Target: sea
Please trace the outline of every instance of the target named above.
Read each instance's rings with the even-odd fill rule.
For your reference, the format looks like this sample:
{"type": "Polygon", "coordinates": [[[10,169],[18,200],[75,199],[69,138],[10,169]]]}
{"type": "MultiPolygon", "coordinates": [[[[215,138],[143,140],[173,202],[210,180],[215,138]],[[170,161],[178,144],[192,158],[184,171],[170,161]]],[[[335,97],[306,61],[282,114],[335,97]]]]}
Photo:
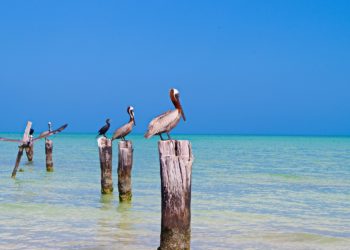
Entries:
{"type": "MultiPolygon", "coordinates": [[[[191,237],[191,249],[292,249],[350,249],[350,137],[274,136],[196,135],[175,135],[174,139],[189,140],[192,145],[194,160],[192,172],[191,237]]],[[[157,249],[160,241],[161,208],[160,171],[157,145],[158,137],[147,140],[140,135],[127,136],[134,144],[134,160],[132,172],[132,202],[119,203],[117,172],[118,155],[116,140],[113,147],[113,171],[114,193],[110,195],[101,195],[99,158],[95,134],[71,134],[63,132],[52,137],[53,149],[54,172],[46,172],[44,140],[34,142],[34,162],[28,162],[24,153],[16,179],[11,178],[19,145],[11,142],[0,142],[0,249],[157,249]]],[[[13,133],[1,133],[0,137],[20,139],[22,135],[13,133]]]]}

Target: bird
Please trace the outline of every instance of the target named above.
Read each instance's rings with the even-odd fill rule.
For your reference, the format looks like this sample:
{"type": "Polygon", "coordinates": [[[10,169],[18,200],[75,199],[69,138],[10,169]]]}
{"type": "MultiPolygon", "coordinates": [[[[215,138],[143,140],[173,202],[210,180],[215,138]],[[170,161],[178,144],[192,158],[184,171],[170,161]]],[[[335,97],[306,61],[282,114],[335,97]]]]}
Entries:
{"type": "Polygon", "coordinates": [[[101,135],[103,135],[105,137],[107,136],[105,135],[108,130],[109,130],[110,126],[110,119],[108,119],[110,118],[106,119],[106,124],[101,128],[100,129],[98,132],[99,133],[98,136],[101,135]]]}
{"type": "Polygon", "coordinates": [[[29,132],[29,136],[28,147],[30,144],[33,140],[34,129],[32,127],[29,132]]]}
{"type": "Polygon", "coordinates": [[[170,110],[156,117],[149,123],[148,130],[145,134],[144,136],[145,138],[149,138],[153,136],[154,135],[159,135],[161,139],[162,140],[163,140],[162,133],[166,133],[170,141],[171,139],[169,132],[179,123],[181,116],[185,122],[186,118],[182,107],[180,101],[179,96],[180,98],[180,94],[178,90],[174,88],[171,89],[170,90],[170,98],[175,107],[175,110],[170,110]]]}
{"type": "Polygon", "coordinates": [[[132,130],[133,126],[136,126],[134,115],[134,108],[131,106],[130,105],[127,109],[127,113],[128,113],[130,117],[129,122],[125,124],[116,130],[113,135],[112,140],[112,141],[116,139],[120,139],[121,138],[124,142],[125,140],[125,136],[129,134],[132,130]]]}

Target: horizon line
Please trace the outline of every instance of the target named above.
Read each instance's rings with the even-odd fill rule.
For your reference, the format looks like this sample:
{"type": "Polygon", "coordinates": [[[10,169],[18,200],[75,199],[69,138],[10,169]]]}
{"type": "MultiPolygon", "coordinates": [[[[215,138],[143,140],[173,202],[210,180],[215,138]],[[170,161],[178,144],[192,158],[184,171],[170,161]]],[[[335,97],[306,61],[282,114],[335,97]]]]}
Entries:
{"type": "MultiPolygon", "coordinates": [[[[259,137],[259,136],[263,137],[266,136],[295,137],[350,137],[350,134],[306,134],[308,133],[303,134],[299,134],[277,133],[214,133],[210,132],[212,133],[172,133],[172,135],[180,135],[178,136],[187,135],[192,135],[213,136],[255,136],[259,137]]],[[[61,134],[98,134],[95,132],[64,132],[61,134]]],[[[0,134],[21,134],[24,132],[10,132],[6,131],[8,132],[0,132],[0,134]]],[[[137,135],[138,136],[142,135],[142,137],[144,133],[131,133],[133,134],[129,134],[129,136],[137,135]]]]}

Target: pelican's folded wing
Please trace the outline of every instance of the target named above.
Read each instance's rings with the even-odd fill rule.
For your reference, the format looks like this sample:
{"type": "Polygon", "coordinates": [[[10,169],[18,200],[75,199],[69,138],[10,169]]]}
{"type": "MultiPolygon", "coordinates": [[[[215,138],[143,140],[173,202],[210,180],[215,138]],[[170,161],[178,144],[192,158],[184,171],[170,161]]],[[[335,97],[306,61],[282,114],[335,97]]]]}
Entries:
{"type": "Polygon", "coordinates": [[[153,119],[150,123],[148,127],[148,131],[146,132],[145,137],[148,138],[159,133],[164,131],[176,118],[178,114],[178,110],[174,109],[176,110],[170,110],[164,113],[153,119]]]}

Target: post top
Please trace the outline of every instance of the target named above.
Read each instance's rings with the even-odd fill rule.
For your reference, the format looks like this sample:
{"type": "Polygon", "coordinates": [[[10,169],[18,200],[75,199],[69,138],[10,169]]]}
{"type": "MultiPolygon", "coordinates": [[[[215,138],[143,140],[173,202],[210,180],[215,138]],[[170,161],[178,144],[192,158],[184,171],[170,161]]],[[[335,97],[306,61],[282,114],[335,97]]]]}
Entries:
{"type": "Polygon", "coordinates": [[[192,153],[192,147],[190,141],[186,140],[167,140],[165,141],[160,141],[158,142],[158,146],[160,157],[175,156],[183,156],[191,158],[193,158],[192,153]]]}
{"type": "Polygon", "coordinates": [[[120,148],[132,148],[132,141],[130,140],[126,140],[124,141],[122,140],[118,142],[119,149],[120,148]]]}
{"type": "Polygon", "coordinates": [[[99,147],[111,146],[112,145],[112,141],[109,139],[105,137],[102,136],[98,138],[97,141],[99,147]]]}
{"type": "Polygon", "coordinates": [[[26,144],[29,140],[29,135],[32,124],[32,122],[31,121],[27,121],[27,123],[24,134],[23,135],[22,144],[26,144]]]}

